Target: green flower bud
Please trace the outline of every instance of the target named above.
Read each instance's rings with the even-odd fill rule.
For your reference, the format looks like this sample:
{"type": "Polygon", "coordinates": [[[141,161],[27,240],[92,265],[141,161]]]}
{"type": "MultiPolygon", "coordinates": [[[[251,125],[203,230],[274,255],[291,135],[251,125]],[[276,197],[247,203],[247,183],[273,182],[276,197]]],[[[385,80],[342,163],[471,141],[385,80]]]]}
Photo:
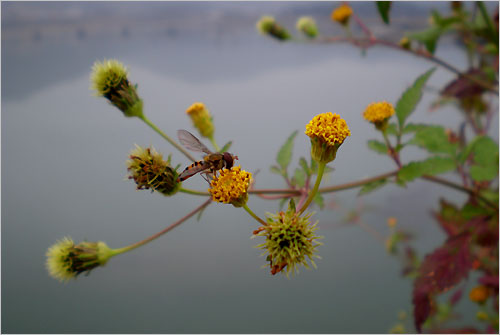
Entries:
{"type": "Polygon", "coordinates": [[[287,40],[291,38],[291,36],[287,30],[275,21],[274,17],[268,16],[264,16],[257,22],[256,26],[259,32],[264,35],[268,35],[277,39],[281,41],[287,40]]]}
{"type": "Polygon", "coordinates": [[[315,20],[311,17],[302,17],[297,20],[296,26],[297,30],[301,32],[311,39],[317,37],[318,33],[318,29],[315,20]]]}

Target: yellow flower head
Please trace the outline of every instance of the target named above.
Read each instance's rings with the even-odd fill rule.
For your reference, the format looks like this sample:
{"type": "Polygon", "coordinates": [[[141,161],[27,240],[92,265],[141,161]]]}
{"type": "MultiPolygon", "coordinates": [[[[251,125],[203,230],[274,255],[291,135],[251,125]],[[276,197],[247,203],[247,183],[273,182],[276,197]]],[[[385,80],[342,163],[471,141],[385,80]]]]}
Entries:
{"type": "Polygon", "coordinates": [[[351,16],[353,12],[352,8],[349,5],[343,4],[331,12],[331,19],[334,21],[338,22],[343,25],[347,25],[351,16]]]}
{"type": "Polygon", "coordinates": [[[411,47],[411,42],[409,38],[405,36],[401,38],[398,44],[403,48],[406,49],[410,49],[411,47]]]}
{"type": "Polygon", "coordinates": [[[271,269],[271,274],[276,274],[285,270],[287,277],[290,273],[294,274],[298,269],[299,264],[309,269],[307,258],[316,269],[316,265],[312,257],[320,258],[317,254],[316,248],[323,243],[316,241],[321,238],[315,235],[317,222],[312,225],[310,221],[311,213],[301,216],[296,215],[294,203],[293,208],[289,208],[286,213],[281,211],[276,214],[268,214],[267,222],[267,226],[261,226],[258,230],[254,231],[254,236],[261,236],[266,238],[265,243],[256,246],[266,251],[262,254],[267,256],[267,260],[271,269]]]}
{"type": "Polygon", "coordinates": [[[310,38],[315,38],[318,34],[318,29],[315,20],[311,17],[305,17],[305,16],[299,18],[296,24],[296,29],[301,32],[305,35],[310,38]]]}
{"type": "Polygon", "coordinates": [[[489,288],[483,285],[480,285],[475,287],[470,291],[469,295],[469,299],[474,302],[482,304],[483,303],[488,299],[489,295],[489,288]]]}
{"type": "Polygon", "coordinates": [[[363,117],[370,122],[374,123],[378,129],[383,129],[387,124],[388,119],[395,113],[394,106],[390,103],[384,101],[382,102],[378,102],[372,103],[368,105],[364,112],[363,117]]]}
{"type": "Polygon", "coordinates": [[[250,185],[252,176],[251,173],[241,170],[241,166],[235,166],[230,169],[225,169],[221,170],[219,176],[214,178],[211,182],[209,192],[212,197],[212,200],[222,203],[230,203],[237,207],[242,207],[246,202],[248,198],[248,194],[247,191],[250,185]]]}
{"type": "Polygon", "coordinates": [[[287,40],[291,37],[287,30],[280,25],[280,24],[276,22],[275,18],[271,16],[262,16],[258,22],[256,23],[256,27],[259,32],[263,35],[268,35],[281,41],[287,40]]]}
{"type": "Polygon", "coordinates": [[[350,131],[344,119],[340,118],[340,115],[329,112],[316,115],[306,126],[305,134],[310,137],[312,146],[311,151],[312,157],[316,160],[322,162],[329,162],[334,159],[338,148],[344,141],[346,137],[351,135],[350,131]]]}
{"type": "Polygon", "coordinates": [[[181,183],[177,181],[178,175],[176,171],[170,167],[170,159],[166,161],[162,159],[164,157],[152,147],[144,148],[136,145],[136,148],[132,150],[129,157],[131,159],[126,162],[129,173],[129,179],[134,179],[137,185],[137,190],[146,189],[150,189],[168,196],[175,194],[179,190],[181,183]]]}
{"type": "Polygon", "coordinates": [[[50,247],[46,253],[47,259],[46,265],[50,276],[63,282],[75,278],[82,272],[89,272],[93,269],[106,263],[112,255],[112,250],[103,242],[81,242],[76,246],[71,238],[65,237],[50,247]]]}
{"type": "Polygon", "coordinates": [[[208,110],[204,104],[200,102],[196,102],[189,107],[186,112],[191,119],[195,128],[199,131],[202,136],[210,138],[214,132],[214,128],[212,120],[213,120],[208,110]]]}
{"type": "Polygon", "coordinates": [[[394,217],[390,217],[387,219],[387,223],[390,228],[394,228],[395,227],[397,223],[397,219],[394,217]]]}
{"type": "Polygon", "coordinates": [[[116,60],[105,60],[102,62],[95,62],[92,69],[91,80],[91,89],[95,90],[96,95],[105,97],[107,99],[115,106],[123,112],[125,116],[130,117],[134,116],[139,117],[143,115],[142,110],[143,104],[136,91],[136,85],[131,85],[127,78],[128,72],[124,65],[120,62],[116,60]]]}

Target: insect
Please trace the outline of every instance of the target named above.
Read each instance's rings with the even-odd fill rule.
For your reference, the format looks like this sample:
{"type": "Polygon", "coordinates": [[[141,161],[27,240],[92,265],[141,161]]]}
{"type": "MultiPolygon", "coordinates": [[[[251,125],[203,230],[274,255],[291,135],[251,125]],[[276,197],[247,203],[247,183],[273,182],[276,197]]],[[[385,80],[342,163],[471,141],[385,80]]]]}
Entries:
{"type": "MultiPolygon", "coordinates": [[[[178,181],[183,181],[198,173],[208,174],[212,173],[214,176],[217,170],[224,168],[228,169],[232,168],[234,160],[238,159],[238,157],[227,152],[221,153],[213,153],[198,139],[188,131],[182,129],[177,131],[179,141],[186,148],[193,151],[206,153],[206,155],[203,160],[195,162],[189,166],[185,168],[183,172],[178,176],[178,181]]],[[[209,180],[205,177],[207,181],[209,180]]]]}

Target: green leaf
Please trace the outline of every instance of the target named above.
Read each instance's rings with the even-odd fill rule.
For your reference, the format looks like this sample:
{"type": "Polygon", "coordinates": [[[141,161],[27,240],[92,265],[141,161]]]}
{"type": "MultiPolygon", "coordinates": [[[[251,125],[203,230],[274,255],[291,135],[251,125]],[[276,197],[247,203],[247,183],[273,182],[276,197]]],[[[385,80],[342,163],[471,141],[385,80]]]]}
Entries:
{"type": "Polygon", "coordinates": [[[320,209],[323,209],[324,207],[324,199],[321,193],[319,192],[318,192],[314,195],[313,200],[316,203],[320,209]]]}
{"type": "Polygon", "coordinates": [[[409,34],[406,36],[410,39],[420,42],[424,44],[428,52],[432,54],[435,52],[436,44],[439,38],[443,32],[443,28],[439,26],[433,26],[422,31],[409,34]]]}
{"type": "Polygon", "coordinates": [[[218,151],[222,153],[228,151],[232,144],[232,141],[230,141],[226,143],[226,144],[218,151]]]}
{"type": "Polygon", "coordinates": [[[494,140],[487,136],[480,136],[475,142],[471,152],[474,156],[473,161],[480,165],[489,165],[493,164],[498,165],[498,156],[499,148],[497,143],[493,141],[494,140]]]}
{"type": "Polygon", "coordinates": [[[382,19],[384,23],[389,24],[389,15],[391,4],[391,2],[389,1],[377,1],[376,4],[377,4],[377,8],[382,19]]]}
{"type": "Polygon", "coordinates": [[[409,164],[405,165],[399,170],[398,175],[398,179],[405,181],[411,181],[424,175],[435,175],[451,171],[455,169],[456,167],[455,161],[451,158],[447,158],[435,156],[423,161],[410,162],[409,164]]]}
{"type": "Polygon", "coordinates": [[[279,209],[280,211],[284,208],[283,207],[287,201],[289,199],[287,198],[282,198],[279,203],[279,209]]]}
{"type": "Polygon", "coordinates": [[[280,166],[285,172],[291,160],[293,147],[293,141],[298,132],[296,129],[289,137],[284,144],[280,149],[277,155],[277,161],[280,166]]]}
{"type": "Polygon", "coordinates": [[[367,143],[368,147],[372,150],[378,153],[382,154],[386,154],[388,153],[388,149],[385,143],[375,140],[369,140],[367,143]]]}
{"type": "Polygon", "coordinates": [[[287,211],[287,213],[292,213],[293,215],[296,211],[296,207],[295,202],[293,197],[291,198],[290,199],[287,211]]]}
{"type": "Polygon", "coordinates": [[[428,127],[429,127],[429,125],[423,124],[418,124],[408,123],[403,130],[403,134],[405,134],[420,131],[428,127]]]}
{"type": "Polygon", "coordinates": [[[454,155],[458,145],[450,143],[447,136],[444,128],[439,126],[428,126],[418,131],[415,135],[414,143],[420,147],[423,148],[432,153],[445,153],[450,155],[454,155]]]}
{"type": "Polygon", "coordinates": [[[482,207],[476,206],[469,203],[463,207],[461,211],[461,215],[467,220],[469,220],[475,217],[489,214],[488,210],[482,207]]]}
{"type": "Polygon", "coordinates": [[[470,175],[472,179],[479,182],[484,181],[489,181],[494,179],[499,176],[498,175],[498,166],[494,165],[483,166],[479,165],[474,165],[470,167],[470,175]]]}
{"type": "Polygon", "coordinates": [[[310,176],[312,171],[311,171],[305,158],[303,157],[301,157],[299,161],[299,165],[301,166],[303,170],[306,174],[308,176],[310,176]]]}
{"type": "Polygon", "coordinates": [[[387,179],[382,179],[364,185],[359,192],[358,195],[359,196],[369,193],[387,184],[387,179]]]}
{"type": "Polygon", "coordinates": [[[386,131],[387,134],[390,135],[396,135],[398,134],[397,125],[394,123],[390,123],[387,128],[386,131]]]}
{"type": "Polygon", "coordinates": [[[302,187],[305,185],[306,175],[306,174],[302,169],[296,168],[295,173],[293,178],[295,182],[295,185],[302,187]]]}
{"type": "Polygon", "coordinates": [[[282,175],[282,170],[278,167],[273,165],[273,166],[270,167],[270,171],[277,174],[282,175]]]}
{"type": "Polygon", "coordinates": [[[406,120],[414,110],[416,106],[420,100],[422,95],[422,90],[425,84],[436,68],[433,68],[428,71],[416,79],[413,85],[406,90],[398,101],[395,109],[399,124],[399,129],[404,129],[404,125],[406,120]]]}

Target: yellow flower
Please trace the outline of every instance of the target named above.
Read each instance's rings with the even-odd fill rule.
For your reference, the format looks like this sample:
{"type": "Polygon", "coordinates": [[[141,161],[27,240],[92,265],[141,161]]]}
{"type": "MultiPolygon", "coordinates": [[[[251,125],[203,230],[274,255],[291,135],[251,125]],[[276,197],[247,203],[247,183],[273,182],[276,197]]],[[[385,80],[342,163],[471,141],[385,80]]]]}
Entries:
{"type": "Polygon", "coordinates": [[[65,237],[50,247],[46,253],[47,259],[46,265],[49,273],[52,277],[63,282],[75,278],[82,272],[88,272],[97,267],[105,264],[113,254],[111,249],[103,242],[81,242],[76,246],[71,238],[65,237]]]}
{"type": "Polygon", "coordinates": [[[130,174],[128,178],[132,179],[136,182],[138,190],[151,188],[152,191],[156,191],[163,194],[163,195],[170,196],[174,194],[179,190],[181,183],[177,181],[178,175],[176,171],[170,167],[169,160],[165,161],[162,155],[156,151],[153,147],[149,148],[143,148],[137,145],[136,148],[132,150],[129,157],[131,159],[126,162],[128,170],[130,174]]]}
{"type": "Polygon", "coordinates": [[[123,112],[126,117],[139,117],[143,116],[143,102],[139,97],[136,90],[136,85],[131,85],[127,78],[128,72],[124,65],[122,63],[115,60],[105,60],[102,62],[95,61],[92,69],[91,80],[91,89],[96,90],[96,95],[105,97],[107,99],[115,106],[123,112]]]}
{"type": "Polygon", "coordinates": [[[387,219],[387,223],[390,228],[394,228],[395,227],[397,223],[397,219],[394,217],[390,217],[387,219]]]}
{"type": "Polygon", "coordinates": [[[211,182],[208,191],[212,197],[212,200],[222,203],[230,203],[237,207],[241,207],[246,204],[248,197],[247,191],[250,185],[252,174],[241,169],[241,166],[236,166],[229,169],[225,169],[221,170],[219,176],[214,178],[211,182]]]}
{"type": "Polygon", "coordinates": [[[295,208],[290,209],[286,213],[281,211],[276,214],[268,214],[267,225],[259,227],[254,233],[253,237],[258,236],[266,237],[265,243],[256,246],[266,251],[262,254],[267,256],[267,260],[271,269],[271,274],[275,275],[284,269],[288,278],[289,273],[294,274],[298,269],[299,264],[309,269],[307,258],[316,269],[316,265],[312,257],[320,258],[316,253],[316,248],[323,243],[316,241],[321,238],[315,234],[317,223],[311,224],[309,220],[312,214],[310,213],[303,216],[297,216],[295,212],[295,208]]]}
{"type": "Polygon", "coordinates": [[[311,155],[316,161],[323,162],[329,162],[335,159],[338,148],[344,141],[346,137],[351,135],[350,131],[344,119],[340,118],[340,115],[329,112],[316,115],[306,126],[305,134],[311,138],[311,155]]]}
{"type": "Polygon", "coordinates": [[[403,48],[408,50],[409,49],[411,48],[411,42],[407,36],[401,38],[398,44],[403,48]]]}
{"type": "Polygon", "coordinates": [[[351,7],[345,4],[342,4],[342,5],[335,9],[331,14],[331,19],[334,21],[338,22],[343,25],[347,25],[351,16],[353,13],[353,11],[351,7]]]}
{"type": "Polygon", "coordinates": [[[213,120],[208,110],[204,104],[200,102],[196,102],[189,107],[186,112],[191,119],[195,128],[199,131],[202,136],[210,138],[214,132],[214,128],[212,120],[213,120]]]}
{"type": "Polygon", "coordinates": [[[376,128],[383,131],[387,128],[388,120],[395,112],[394,108],[392,104],[384,101],[380,102],[375,102],[368,105],[365,110],[363,117],[370,122],[375,124],[376,128]]]}
{"type": "Polygon", "coordinates": [[[480,285],[475,287],[470,291],[469,295],[469,299],[474,302],[480,303],[481,304],[485,302],[488,299],[489,295],[489,290],[486,286],[482,285],[480,285]]]}

